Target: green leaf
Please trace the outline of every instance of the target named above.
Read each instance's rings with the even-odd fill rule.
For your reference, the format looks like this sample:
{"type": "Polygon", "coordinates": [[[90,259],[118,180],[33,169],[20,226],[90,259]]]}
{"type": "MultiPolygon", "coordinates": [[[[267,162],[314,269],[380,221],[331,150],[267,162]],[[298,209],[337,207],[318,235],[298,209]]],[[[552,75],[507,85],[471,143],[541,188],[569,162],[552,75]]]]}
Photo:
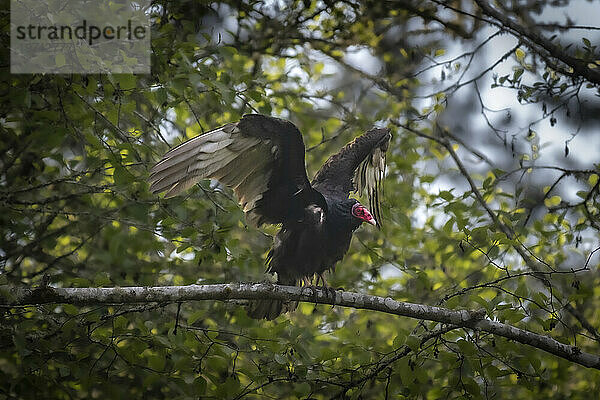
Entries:
{"type": "Polygon", "coordinates": [[[412,352],[416,352],[420,349],[421,340],[420,338],[416,336],[411,334],[406,339],[406,345],[411,348],[412,352]]]}
{"type": "Polygon", "coordinates": [[[444,200],[449,201],[453,200],[454,198],[454,196],[448,191],[440,191],[439,196],[443,198],[444,200]]]}
{"type": "Polygon", "coordinates": [[[192,325],[206,314],[206,311],[201,309],[202,310],[197,310],[195,311],[188,317],[187,322],[190,325],[192,325]]]}
{"type": "Polygon", "coordinates": [[[524,71],[524,69],[522,68],[517,68],[514,72],[512,80],[515,81],[519,80],[519,79],[522,75],[524,71]]]}
{"type": "Polygon", "coordinates": [[[582,38],[582,40],[585,46],[587,47],[591,47],[591,43],[589,39],[585,38],[582,38]]]}
{"type": "Polygon", "coordinates": [[[515,50],[515,53],[517,60],[522,61],[523,61],[524,58],[526,54],[521,48],[519,48],[515,50]]]}
{"type": "Polygon", "coordinates": [[[549,198],[546,198],[544,201],[544,205],[545,203],[546,207],[554,207],[560,204],[561,202],[561,197],[557,195],[556,195],[549,198]]]}

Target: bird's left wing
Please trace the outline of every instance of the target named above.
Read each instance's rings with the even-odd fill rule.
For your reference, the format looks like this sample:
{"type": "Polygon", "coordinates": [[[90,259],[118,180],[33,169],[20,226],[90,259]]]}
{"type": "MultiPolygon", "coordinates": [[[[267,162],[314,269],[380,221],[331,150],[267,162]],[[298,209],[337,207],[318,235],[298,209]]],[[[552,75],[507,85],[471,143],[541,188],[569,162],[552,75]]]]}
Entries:
{"type": "Polygon", "coordinates": [[[337,153],[331,156],[317,173],[311,185],[323,194],[340,198],[347,198],[351,191],[356,191],[360,195],[366,191],[369,201],[369,206],[379,226],[381,225],[380,197],[386,164],[386,153],[391,137],[390,129],[371,129],[348,144],[337,153]]]}

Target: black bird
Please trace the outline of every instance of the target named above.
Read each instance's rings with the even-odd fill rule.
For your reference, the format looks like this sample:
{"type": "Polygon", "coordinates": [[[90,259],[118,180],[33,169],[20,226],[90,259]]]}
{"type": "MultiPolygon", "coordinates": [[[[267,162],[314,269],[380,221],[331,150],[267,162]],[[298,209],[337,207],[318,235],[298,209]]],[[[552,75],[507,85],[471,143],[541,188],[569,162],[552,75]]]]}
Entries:
{"type": "MultiPolygon", "coordinates": [[[[380,227],[379,193],[385,171],[385,156],[391,136],[389,129],[372,129],[354,140],[328,159],[310,183],[305,168],[305,151],[302,135],[293,123],[288,121],[258,114],[247,114],[238,123],[230,123],[187,141],[170,150],[150,171],[150,190],[154,193],[167,191],[166,197],[171,197],[189,188],[202,179],[213,178],[232,188],[236,194],[250,224],[257,226],[264,224],[282,224],[281,228],[267,257],[268,272],[277,273],[277,282],[284,285],[295,285],[302,281],[309,285],[314,274],[327,286],[323,273],[332,269],[348,250],[353,232],[364,222],[380,227]],[[348,197],[351,191],[363,192],[367,192],[372,213],[355,199],[348,197]]],[[[273,300],[260,300],[255,302],[250,312],[251,317],[273,319],[283,312],[293,310],[297,304],[273,300]]]]}

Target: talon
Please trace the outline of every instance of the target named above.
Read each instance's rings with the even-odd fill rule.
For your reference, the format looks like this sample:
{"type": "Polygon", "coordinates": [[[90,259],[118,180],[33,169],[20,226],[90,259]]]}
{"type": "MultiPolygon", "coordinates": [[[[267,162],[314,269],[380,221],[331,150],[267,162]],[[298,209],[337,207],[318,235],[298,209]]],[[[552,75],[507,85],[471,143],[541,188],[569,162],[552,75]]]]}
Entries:
{"type": "Polygon", "coordinates": [[[317,274],[317,285],[318,287],[319,279],[321,280],[323,284],[323,288],[329,288],[330,286],[325,278],[324,273],[325,272],[322,272],[317,274]]]}
{"type": "Polygon", "coordinates": [[[307,287],[311,287],[312,285],[311,279],[307,276],[304,276],[302,280],[303,286],[307,287]]]}

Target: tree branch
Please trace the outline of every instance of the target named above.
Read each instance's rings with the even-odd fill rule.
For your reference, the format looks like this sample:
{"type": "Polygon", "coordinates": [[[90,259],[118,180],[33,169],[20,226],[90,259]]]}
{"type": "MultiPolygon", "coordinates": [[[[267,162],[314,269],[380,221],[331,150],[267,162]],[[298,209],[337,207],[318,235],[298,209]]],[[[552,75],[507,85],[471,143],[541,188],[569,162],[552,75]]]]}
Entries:
{"type": "Polygon", "coordinates": [[[532,346],[570,361],[591,368],[600,369],[600,356],[583,352],[577,347],[561,343],[551,338],[485,318],[485,311],[452,310],[445,308],[396,301],[391,298],[350,292],[336,291],[334,299],[329,291],[315,288],[261,284],[238,283],[229,284],[149,287],[83,288],[62,288],[44,287],[33,289],[18,287],[0,287],[0,307],[11,307],[53,303],[65,303],[83,305],[148,303],[153,302],[165,303],[198,300],[225,300],[244,299],[249,300],[268,299],[288,301],[301,301],[371,310],[418,319],[428,320],[491,333],[524,344],[532,346]]]}
{"type": "MultiPolygon", "coordinates": [[[[494,223],[509,239],[514,240],[512,246],[521,257],[526,265],[533,271],[532,275],[542,282],[549,290],[552,290],[552,285],[549,279],[541,273],[546,266],[532,254],[528,248],[519,241],[517,236],[511,227],[501,221],[497,214],[492,210],[484,199],[468,171],[454,150],[450,142],[444,136],[433,136],[425,134],[405,124],[399,122],[393,119],[392,123],[416,135],[435,142],[445,147],[457,166],[460,172],[467,181],[476,199],[489,216],[494,223]]],[[[598,332],[570,303],[566,303],[565,307],[567,311],[575,317],[587,331],[591,333],[594,338],[598,339],[598,332]]],[[[446,130],[441,134],[446,135],[446,130]]],[[[555,270],[548,266],[553,272],[555,270]]]]}

